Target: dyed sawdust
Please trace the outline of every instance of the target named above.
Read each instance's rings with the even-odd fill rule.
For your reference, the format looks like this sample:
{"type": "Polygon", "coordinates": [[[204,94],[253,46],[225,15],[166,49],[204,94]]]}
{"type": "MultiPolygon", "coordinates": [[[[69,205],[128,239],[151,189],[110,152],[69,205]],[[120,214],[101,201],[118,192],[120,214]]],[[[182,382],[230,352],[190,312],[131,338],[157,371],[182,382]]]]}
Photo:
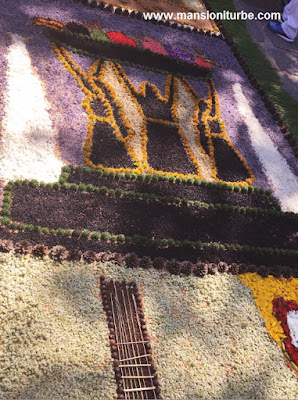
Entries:
{"type": "MultiPolygon", "coordinates": [[[[84,399],[117,397],[117,384],[109,341],[111,330],[103,310],[104,300],[100,296],[100,276],[119,282],[136,282],[140,295],[162,397],[178,399],[207,398],[298,398],[297,380],[279,348],[284,332],[272,313],[272,301],[276,295],[294,302],[296,280],[278,277],[297,276],[297,197],[298,167],[294,152],[281,131],[280,125],[239,56],[222,36],[186,31],[144,21],[117,13],[70,0],[14,0],[0,3],[0,11],[5,17],[0,28],[0,99],[1,137],[0,158],[5,166],[0,172],[0,189],[3,194],[1,214],[0,238],[12,239],[15,244],[0,241],[2,251],[29,252],[36,243],[51,246],[51,259],[40,260],[0,253],[0,398],[84,399]],[[242,274],[239,280],[227,272],[237,274],[247,271],[261,274],[242,274]],[[16,141],[13,128],[15,121],[20,128],[16,141]],[[59,166],[70,165],[59,177],[59,166]],[[17,65],[16,52],[25,63],[17,65]],[[83,258],[85,262],[62,261],[83,258]],[[25,86],[30,80],[33,90],[25,86]]],[[[126,1],[125,7],[158,11],[182,11],[195,6],[195,1],[126,1]]]]}
{"type": "Polygon", "coordinates": [[[229,243],[277,248],[281,245],[289,249],[296,249],[297,243],[291,233],[298,231],[298,219],[273,215],[255,215],[251,213],[231,212],[221,209],[217,210],[207,205],[199,206],[187,204],[170,204],[168,199],[152,199],[140,196],[131,198],[129,194],[120,198],[114,194],[100,193],[91,193],[69,190],[57,190],[49,188],[33,188],[29,186],[23,185],[13,190],[13,199],[10,216],[15,222],[45,227],[52,229],[72,229],[107,232],[116,235],[123,234],[127,236],[139,235],[143,237],[170,238],[177,240],[184,240],[208,242],[212,233],[212,241],[220,243],[229,243]],[[204,225],[197,229],[203,219],[204,225]],[[231,225],[231,214],[234,220],[231,225]],[[213,229],[217,224],[217,230],[213,229]]]}
{"type": "Polygon", "coordinates": [[[112,263],[57,263],[49,259],[41,260],[19,257],[12,254],[0,256],[1,267],[0,296],[2,306],[0,332],[1,350],[0,374],[1,378],[0,397],[7,399],[23,399],[54,398],[71,399],[112,398],[116,396],[116,382],[113,377],[112,362],[108,338],[108,327],[100,297],[99,278],[102,274],[108,279],[130,282],[135,281],[142,297],[144,312],[160,383],[162,397],[166,399],[221,398],[271,398],[294,399],[298,394],[298,382],[293,372],[286,367],[282,354],[276,343],[270,340],[249,289],[233,276],[224,274],[204,278],[173,276],[163,271],[127,269],[124,265],[119,267],[112,263]]]}
{"type": "Polygon", "coordinates": [[[206,9],[202,2],[199,0],[196,3],[194,2],[179,0],[105,0],[104,3],[112,5],[117,7],[121,7],[143,13],[144,12],[169,13],[186,13],[186,17],[182,14],[181,17],[175,15],[174,18],[169,18],[170,21],[182,24],[190,25],[196,28],[210,31],[214,32],[218,32],[218,29],[216,25],[212,20],[195,18],[187,18],[187,13],[195,13],[206,12],[206,9]]]}

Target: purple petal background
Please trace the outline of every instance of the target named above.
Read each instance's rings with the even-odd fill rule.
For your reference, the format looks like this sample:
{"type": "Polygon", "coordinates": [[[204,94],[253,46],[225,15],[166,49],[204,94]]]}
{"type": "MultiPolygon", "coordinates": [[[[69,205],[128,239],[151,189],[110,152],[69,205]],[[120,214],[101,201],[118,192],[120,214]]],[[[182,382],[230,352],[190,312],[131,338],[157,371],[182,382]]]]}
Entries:
{"type": "MultiPolygon", "coordinates": [[[[280,152],[287,160],[292,170],[298,175],[298,165],[292,150],[283,137],[279,129],[264,106],[261,99],[249,82],[242,69],[233,55],[229,47],[221,40],[188,33],[112,14],[75,3],[71,0],[12,0],[0,4],[1,25],[0,32],[0,90],[2,94],[6,90],[5,73],[6,68],[5,57],[10,40],[8,32],[16,33],[30,39],[27,46],[32,58],[32,62],[45,86],[47,99],[51,106],[50,111],[54,127],[58,130],[61,154],[66,163],[83,164],[82,147],[87,129],[86,118],[81,105],[84,96],[81,90],[77,87],[73,78],[64,68],[54,54],[48,40],[43,34],[41,28],[31,26],[30,18],[34,16],[49,17],[64,22],[71,20],[82,21],[89,21],[98,20],[105,30],[120,30],[127,35],[138,36],[148,36],[174,47],[179,47],[193,53],[192,45],[196,46],[205,52],[208,56],[222,65],[224,69],[215,68],[214,75],[214,81],[219,97],[222,118],[226,124],[228,135],[252,168],[256,178],[255,184],[264,188],[270,187],[267,179],[251,145],[246,128],[237,109],[233,94],[232,85],[237,82],[241,83],[243,90],[260,122],[273,141],[280,152]]],[[[155,84],[164,92],[165,76],[151,73],[132,67],[124,67],[132,80],[137,86],[143,80],[148,80],[155,84]]],[[[207,95],[205,85],[199,82],[192,82],[203,98],[207,95]]],[[[91,61],[85,57],[75,56],[80,65],[87,69],[91,61]]],[[[0,99],[0,118],[3,119],[3,95],[0,99]]]]}

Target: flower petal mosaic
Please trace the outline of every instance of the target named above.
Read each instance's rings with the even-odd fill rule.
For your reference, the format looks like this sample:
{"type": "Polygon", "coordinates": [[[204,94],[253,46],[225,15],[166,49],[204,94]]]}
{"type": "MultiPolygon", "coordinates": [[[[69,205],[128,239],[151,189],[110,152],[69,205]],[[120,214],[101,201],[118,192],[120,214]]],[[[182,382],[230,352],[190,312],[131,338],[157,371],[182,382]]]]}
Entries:
{"type": "Polygon", "coordinates": [[[142,12],[203,12],[210,8],[207,4],[190,0],[134,1],[13,0],[0,5],[0,92],[0,359],[0,397],[7,399],[88,399],[101,398],[136,399],[265,398],[294,399],[298,397],[298,168],[295,150],[283,132],[283,122],[250,73],[245,62],[214,22],[188,23],[185,18],[155,24],[142,18],[142,12]]]}

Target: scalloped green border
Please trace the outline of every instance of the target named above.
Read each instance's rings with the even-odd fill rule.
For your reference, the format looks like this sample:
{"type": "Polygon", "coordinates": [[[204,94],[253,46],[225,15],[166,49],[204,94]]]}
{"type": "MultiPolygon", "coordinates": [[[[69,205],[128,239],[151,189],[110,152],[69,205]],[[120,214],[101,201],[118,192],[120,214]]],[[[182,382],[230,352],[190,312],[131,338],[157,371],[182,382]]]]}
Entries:
{"type": "Polygon", "coordinates": [[[59,180],[60,184],[66,183],[71,170],[75,171],[76,170],[89,173],[92,173],[108,177],[112,179],[118,178],[123,179],[133,179],[145,181],[167,181],[178,184],[183,182],[184,183],[195,186],[201,186],[207,188],[215,188],[222,190],[233,191],[243,193],[257,193],[268,197],[272,205],[277,211],[282,211],[275,197],[273,196],[271,191],[250,185],[241,186],[233,183],[232,184],[217,182],[209,182],[202,180],[193,178],[181,177],[174,175],[170,177],[169,176],[155,173],[147,174],[138,174],[130,172],[121,173],[109,172],[102,170],[91,168],[93,167],[68,165],[62,168],[62,171],[59,180]]]}
{"type": "Polygon", "coordinates": [[[197,201],[192,201],[171,196],[158,196],[152,193],[135,193],[137,192],[119,190],[118,195],[116,190],[103,187],[100,188],[92,185],[63,183],[56,182],[47,184],[43,183],[39,184],[37,180],[26,180],[22,181],[9,182],[6,186],[4,191],[1,223],[11,228],[26,231],[34,231],[45,234],[51,234],[70,237],[78,237],[100,241],[107,241],[117,243],[128,243],[139,244],[150,247],[155,246],[162,248],[166,248],[170,246],[178,247],[187,246],[199,250],[209,249],[218,250],[225,250],[265,255],[288,256],[298,258],[298,250],[250,246],[246,245],[221,243],[216,242],[208,243],[199,241],[181,240],[175,240],[171,238],[149,238],[141,235],[127,236],[120,234],[116,235],[106,232],[84,230],[55,228],[56,229],[29,224],[24,224],[20,222],[13,222],[10,218],[10,210],[12,198],[12,191],[15,186],[28,185],[35,187],[40,186],[54,188],[60,190],[74,190],[92,192],[101,192],[113,196],[122,195],[140,200],[149,201],[166,201],[172,204],[186,204],[209,208],[216,208],[237,213],[251,212],[256,214],[281,215],[291,218],[298,218],[298,214],[256,208],[231,206],[208,204],[197,201]]]}

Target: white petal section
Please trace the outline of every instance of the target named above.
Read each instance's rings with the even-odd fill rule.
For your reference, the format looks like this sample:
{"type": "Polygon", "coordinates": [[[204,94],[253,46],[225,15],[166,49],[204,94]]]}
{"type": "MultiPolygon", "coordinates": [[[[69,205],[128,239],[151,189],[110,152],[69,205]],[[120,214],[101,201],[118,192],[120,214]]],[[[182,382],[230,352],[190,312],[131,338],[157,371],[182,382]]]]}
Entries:
{"type": "Polygon", "coordinates": [[[288,312],[287,317],[287,323],[290,330],[290,334],[292,339],[291,343],[297,348],[298,348],[298,310],[296,310],[288,312]]]}
{"type": "Polygon", "coordinates": [[[260,160],[264,168],[266,174],[271,183],[275,195],[279,200],[283,211],[290,211],[298,213],[298,179],[291,170],[286,161],[275,146],[273,142],[261,125],[255,115],[248,101],[243,92],[240,83],[235,83],[233,88],[239,111],[242,116],[244,121],[247,126],[251,141],[256,153],[260,160]]]}
{"type": "Polygon", "coordinates": [[[47,182],[53,182],[58,180],[63,163],[58,154],[56,136],[57,132],[53,129],[47,108],[48,108],[41,83],[39,79],[34,72],[31,63],[30,56],[26,48],[24,38],[16,34],[12,34],[12,42],[7,57],[8,64],[7,77],[7,82],[8,86],[7,91],[5,117],[3,123],[2,137],[0,143],[0,170],[1,178],[5,180],[22,179],[35,179],[47,182]]]}
{"type": "Polygon", "coordinates": [[[179,80],[177,80],[178,84],[177,85],[178,98],[177,111],[177,117],[179,124],[181,130],[185,136],[188,144],[198,163],[200,167],[202,178],[207,181],[215,181],[212,177],[212,166],[210,161],[210,157],[205,153],[203,153],[202,149],[198,145],[196,141],[197,134],[194,128],[193,121],[195,105],[195,102],[191,96],[184,87],[179,80]]]}
{"type": "Polygon", "coordinates": [[[123,106],[125,115],[135,133],[129,141],[129,143],[137,157],[139,162],[142,163],[143,154],[142,151],[142,139],[141,132],[144,121],[143,117],[140,113],[132,97],[126,88],[123,83],[116,75],[112,68],[113,64],[106,61],[105,66],[105,72],[103,78],[105,83],[111,86],[115,92],[116,98],[123,106]]]}

